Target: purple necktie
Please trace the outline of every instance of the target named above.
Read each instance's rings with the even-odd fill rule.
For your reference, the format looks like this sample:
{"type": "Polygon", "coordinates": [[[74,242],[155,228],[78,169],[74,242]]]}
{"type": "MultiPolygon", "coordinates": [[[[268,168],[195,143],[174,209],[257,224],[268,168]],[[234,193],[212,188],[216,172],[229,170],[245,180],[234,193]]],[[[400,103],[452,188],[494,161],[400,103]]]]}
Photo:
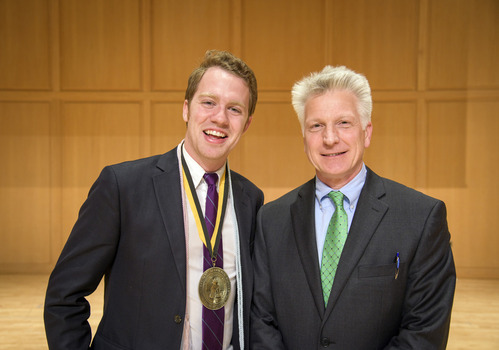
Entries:
{"type": "MultiPolygon", "coordinates": [[[[224,308],[216,310],[210,310],[203,306],[202,315],[202,329],[203,349],[210,350],[215,350],[222,349],[223,342],[224,322],[224,308]]],[[[205,220],[208,233],[210,238],[212,237],[216,222],[218,202],[218,194],[217,189],[218,175],[215,173],[207,173],[203,176],[208,186],[205,210],[205,220]]],[[[203,246],[204,258],[203,271],[214,266],[207,248],[203,246]]],[[[220,236],[220,240],[216,262],[216,267],[223,268],[223,256],[222,241],[220,236]]]]}

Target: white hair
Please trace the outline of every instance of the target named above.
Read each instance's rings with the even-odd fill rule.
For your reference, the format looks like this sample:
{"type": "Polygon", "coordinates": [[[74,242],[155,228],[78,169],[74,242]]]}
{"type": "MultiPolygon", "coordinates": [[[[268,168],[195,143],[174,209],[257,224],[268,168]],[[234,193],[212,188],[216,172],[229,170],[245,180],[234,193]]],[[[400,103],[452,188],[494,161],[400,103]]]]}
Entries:
{"type": "Polygon", "coordinates": [[[292,89],[292,104],[297,115],[303,132],[304,131],[305,111],[305,106],[310,97],[314,97],[335,89],[351,91],[358,99],[357,109],[360,116],[362,128],[365,129],[367,125],[371,120],[372,104],[371,90],[368,81],[364,75],[355,72],[343,66],[334,67],[329,65],[324,67],[322,71],[311,73],[310,75],[295,83],[292,89]]]}

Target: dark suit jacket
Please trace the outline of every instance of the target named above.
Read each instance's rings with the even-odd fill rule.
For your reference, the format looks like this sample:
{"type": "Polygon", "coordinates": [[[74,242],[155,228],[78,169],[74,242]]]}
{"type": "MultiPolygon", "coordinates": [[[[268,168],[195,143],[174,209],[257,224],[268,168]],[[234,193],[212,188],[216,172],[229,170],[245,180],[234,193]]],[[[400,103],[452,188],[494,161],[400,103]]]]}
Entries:
{"type": "Polygon", "coordinates": [[[315,234],[314,211],[315,180],[310,181],[279,199],[264,206],[258,214],[254,256],[254,289],[251,324],[251,349],[350,349],[354,350],[395,349],[445,349],[447,340],[456,279],[444,203],[389,180],[379,177],[368,169],[367,177],[341,257],[327,307],[324,307],[315,234]],[[401,261],[399,275],[395,280],[397,251],[401,261]]]}
{"type": "MultiPolygon", "coordinates": [[[[186,250],[177,154],[174,149],[166,154],[106,167],[92,187],[87,198],[80,211],[78,219],[51,275],[48,286],[44,314],[47,338],[50,349],[88,349],[91,339],[90,328],[87,321],[90,311],[89,305],[85,297],[94,291],[104,275],[105,278],[104,314],[92,345],[93,349],[179,349],[183,332],[186,301],[186,250]]],[[[244,294],[244,321],[246,343],[248,338],[252,283],[251,253],[254,238],[256,214],[263,201],[263,193],[249,181],[232,171],[232,188],[239,231],[244,294]]],[[[241,300],[236,300],[234,319],[233,344],[235,349],[239,348],[237,304],[241,300]]]]}

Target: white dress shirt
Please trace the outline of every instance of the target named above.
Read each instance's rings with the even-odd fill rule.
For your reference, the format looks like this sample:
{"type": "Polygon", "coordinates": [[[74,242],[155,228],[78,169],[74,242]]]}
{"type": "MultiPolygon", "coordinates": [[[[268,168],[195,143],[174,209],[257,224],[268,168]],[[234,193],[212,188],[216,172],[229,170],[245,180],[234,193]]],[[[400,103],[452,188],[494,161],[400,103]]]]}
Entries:
{"type": "MultiPolygon", "coordinates": [[[[186,201],[188,224],[188,237],[186,238],[187,250],[187,311],[185,321],[188,328],[190,349],[201,349],[202,343],[202,304],[199,297],[198,290],[199,281],[203,273],[203,243],[199,235],[193,212],[187,199],[186,201]]],[[[234,229],[235,218],[232,217],[234,212],[232,205],[232,191],[228,191],[228,196],[224,222],[222,228],[223,254],[223,269],[228,274],[231,285],[231,291],[224,310],[225,314],[223,345],[223,349],[232,350],[231,342],[233,329],[233,310],[235,297],[236,283],[236,253],[234,229]]],[[[195,187],[199,202],[204,214],[208,186],[203,177],[205,172],[184,149],[183,154],[191,175],[192,180],[195,187]]],[[[217,188],[225,171],[225,164],[222,168],[216,171],[219,177],[217,188]]],[[[219,205],[222,205],[222,198],[219,198],[219,205]]],[[[225,183],[228,184],[228,178],[225,183]]],[[[185,346],[185,338],[183,342],[185,346]]]]}

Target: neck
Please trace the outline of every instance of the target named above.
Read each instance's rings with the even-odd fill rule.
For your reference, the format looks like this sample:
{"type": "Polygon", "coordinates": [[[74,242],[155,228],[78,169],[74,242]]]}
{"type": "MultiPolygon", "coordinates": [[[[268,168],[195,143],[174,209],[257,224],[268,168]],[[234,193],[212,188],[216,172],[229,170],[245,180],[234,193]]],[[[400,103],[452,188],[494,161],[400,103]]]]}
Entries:
{"type": "Polygon", "coordinates": [[[192,152],[187,144],[184,143],[183,147],[187,155],[195,162],[207,173],[212,173],[217,171],[222,168],[225,164],[227,160],[226,159],[220,160],[215,160],[211,161],[208,159],[204,159],[200,157],[194,152],[192,152]]]}

